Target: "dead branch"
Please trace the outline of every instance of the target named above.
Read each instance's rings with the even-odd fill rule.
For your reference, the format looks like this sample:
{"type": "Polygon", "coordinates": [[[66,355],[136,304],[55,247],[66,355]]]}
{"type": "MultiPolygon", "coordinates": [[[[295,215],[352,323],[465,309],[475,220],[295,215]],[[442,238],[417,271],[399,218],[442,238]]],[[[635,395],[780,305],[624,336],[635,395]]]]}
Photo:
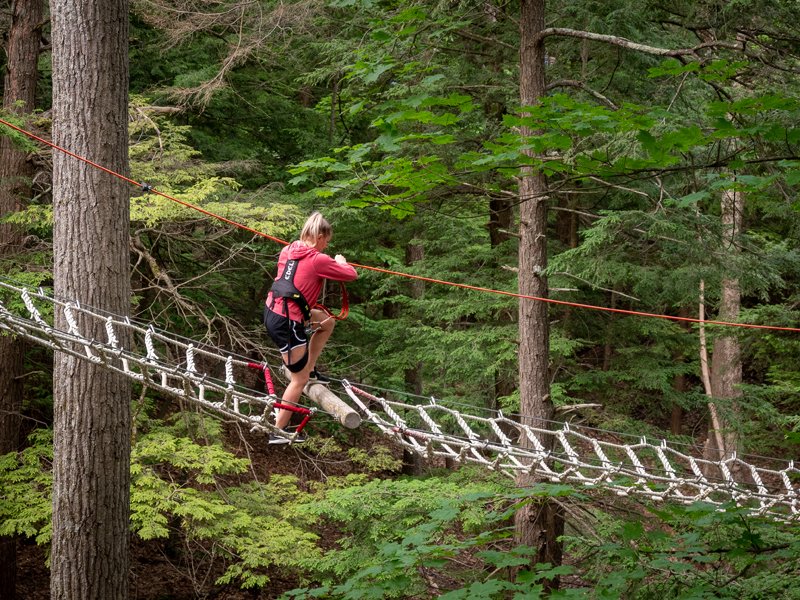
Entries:
{"type": "Polygon", "coordinates": [[[705,49],[720,48],[743,51],[743,45],[740,41],[734,42],[719,41],[715,40],[702,43],[691,48],[673,49],[656,47],[632,41],[622,37],[566,28],[548,28],[541,31],[533,43],[539,43],[548,37],[554,36],[571,37],[593,41],[601,42],[648,54],[667,57],[700,56],[700,52],[705,49]]]}
{"type": "Polygon", "coordinates": [[[639,302],[642,301],[638,298],[621,292],[620,291],[602,287],[590,281],[568,272],[560,271],[552,274],[556,275],[561,275],[575,279],[590,286],[594,289],[604,291],[639,302]]]}
{"type": "Polygon", "coordinates": [[[617,110],[618,108],[616,104],[607,97],[595,90],[591,88],[583,82],[576,80],[557,80],[547,85],[545,90],[549,91],[561,87],[570,87],[579,89],[587,93],[613,110],[617,110]]]}
{"type": "Polygon", "coordinates": [[[463,29],[455,31],[455,34],[466,39],[498,45],[517,52],[517,47],[497,39],[486,37],[463,29]]]}

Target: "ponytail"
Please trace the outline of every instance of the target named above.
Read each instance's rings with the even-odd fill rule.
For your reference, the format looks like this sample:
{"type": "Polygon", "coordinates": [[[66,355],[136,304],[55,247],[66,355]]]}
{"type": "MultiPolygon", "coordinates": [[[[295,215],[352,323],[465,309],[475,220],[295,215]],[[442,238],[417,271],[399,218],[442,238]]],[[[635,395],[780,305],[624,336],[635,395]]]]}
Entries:
{"type": "Polygon", "coordinates": [[[307,220],[300,234],[300,241],[314,245],[320,235],[329,238],[332,234],[332,226],[318,211],[314,211],[307,220]]]}

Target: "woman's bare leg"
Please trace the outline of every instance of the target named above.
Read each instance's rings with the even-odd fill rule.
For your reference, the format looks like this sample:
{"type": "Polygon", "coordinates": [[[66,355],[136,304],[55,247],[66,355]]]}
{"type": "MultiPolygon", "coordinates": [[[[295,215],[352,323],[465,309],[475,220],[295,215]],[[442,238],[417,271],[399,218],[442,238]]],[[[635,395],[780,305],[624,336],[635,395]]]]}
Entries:
{"type": "Polygon", "coordinates": [[[317,361],[325,345],[332,334],[335,326],[335,320],[322,310],[314,309],[311,312],[312,327],[315,331],[310,340],[309,347],[309,358],[308,363],[309,367],[309,373],[315,369],[317,361]]]}
{"type": "MultiPolygon", "coordinates": [[[[282,398],[282,403],[295,405],[299,400],[303,389],[308,381],[311,370],[311,361],[309,360],[305,367],[297,373],[291,372],[291,380],[284,392],[282,398]]],[[[285,364],[289,360],[292,364],[301,359],[306,351],[306,346],[300,346],[282,355],[285,364]]],[[[280,409],[276,418],[276,427],[282,429],[288,425],[291,419],[293,412],[287,409],[280,409]]]]}
{"type": "MultiPolygon", "coordinates": [[[[297,404],[301,396],[303,390],[309,379],[310,373],[315,369],[317,360],[331,335],[335,326],[335,320],[323,311],[315,309],[312,312],[312,326],[315,330],[308,343],[308,361],[305,367],[299,372],[291,374],[291,380],[286,388],[282,397],[282,402],[288,404],[297,404]]],[[[302,358],[306,350],[306,346],[301,346],[283,354],[284,363],[293,363],[302,358]]],[[[286,409],[280,409],[276,419],[276,427],[283,429],[289,424],[293,412],[286,409]]]]}

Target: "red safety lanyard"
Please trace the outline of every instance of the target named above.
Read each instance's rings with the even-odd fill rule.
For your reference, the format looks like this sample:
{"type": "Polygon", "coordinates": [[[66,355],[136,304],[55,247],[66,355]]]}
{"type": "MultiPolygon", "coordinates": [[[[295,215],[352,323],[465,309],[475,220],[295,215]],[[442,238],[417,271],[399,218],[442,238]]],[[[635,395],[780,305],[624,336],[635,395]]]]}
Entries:
{"type": "Polygon", "coordinates": [[[335,315],[330,309],[323,305],[318,304],[314,307],[323,311],[331,318],[338,321],[346,319],[349,313],[349,300],[346,288],[343,282],[339,282],[342,300],[341,301],[341,308],[339,314],[335,315]]]}

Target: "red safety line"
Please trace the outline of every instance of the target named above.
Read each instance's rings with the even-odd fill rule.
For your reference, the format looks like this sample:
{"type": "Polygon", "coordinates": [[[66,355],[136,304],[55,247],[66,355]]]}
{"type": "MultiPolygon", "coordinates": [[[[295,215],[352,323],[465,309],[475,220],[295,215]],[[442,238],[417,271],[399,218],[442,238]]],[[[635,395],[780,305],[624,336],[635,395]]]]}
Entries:
{"type": "Polygon", "coordinates": [[[253,369],[260,370],[264,376],[265,382],[267,389],[268,395],[275,395],[275,390],[269,367],[266,363],[260,363],[248,362],[247,365],[248,367],[253,369]]]}
{"type": "Polygon", "coordinates": [[[298,433],[302,431],[310,419],[314,411],[310,409],[290,404],[275,402],[272,407],[287,410],[304,415],[301,423],[297,425],[295,432],[298,433]]]}
{"type": "Polygon", "coordinates": [[[347,263],[357,267],[393,275],[415,279],[431,283],[446,285],[475,291],[510,296],[522,299],[534,300],[553,304],[622,314],[664,319],[676,321],[748,328],[796,332],[800,332],[800,328],[753,324],[692,318],[605,307],[541,297],[465,284],[408,274],[381,268],[362,265],[355,263],[347,263]]]}
{"type": "MultiPolygon", "coordinates": [[[[354,267],[406,278],[485,293],[489,293],[565,306],[636,316],[665,319],[673,321],[779,331],[800,332],[800,328],[753,324],[692,318],[612,308],[540,297],[512,292],[458,283],[354,263],[349,263],[354,267]]],[[[195,205],[178,199],[150,187],[137,182],[87,159],[6,121],[0,118],[0,123],[5,125],[18,132],[83,162],[130,183],[146,191],[160,196],[223,222],[284,245],[290,243],[226,218],[195,205]]]]}
{"type": "MultiPolygon", "coordinates": [[[[279,402],[274,402],[273,407],[281,409],[285,409],[305,416],[295,430],[297,434],[302,431],[314,413],[311,409],[291,404],[287,404],[279,402]]],[[[261,371],[264,375],[268,393],[271,396],[275,396],[275,390],[269,367],[266,363],[247,362],[247,367],[261,371]]]]}
{"type": "MultiPolygon", "coordinates": [[[[349,299],[346,288],[343,282],[340,282],[341,302],[340,314],[334,315],[326,306],[319,304],[314,307],[319,308],[331,318],[338,321],[346,319],[349,314],[349,299]]],[[[354,263],[347,263],[354,266],[354,263]]]]}
{"type": "MultiPolygon", "coordinates": [[[[0,123],[5,125],[16,131],[63,153],[133,185],[146,192],[161,196],[169,200],[213,218],[267,239],[286,246],[289,242],[252,228],[202,208],[198,206],[163,193],[148,185],[140,183],[59,146],[0,118],[0,123]]],[[[336,320],[344,320],[349,312],[346,293],[342,283],[343,306],[339,315],[334,315],[325,305],[316,305],[336,320]]]]}
{"type": "Polygon", "coordinates": [[[280,409],[284,409],[301,414],[306,415],[312,414],[312,410],[308,408],[285,403],[275,402],[272,406],[280,409]]]}
{"type": "Polygon", "coordinates": [[[288,245],[288,242],[256,230],[206,210],[200,207],[170,196],[155,189],[135,181],[121,174],[96,163],[86,158],[61,147],[51,142],[2,119],[0,119],[1,123],[20,133],[29,137],[63,153],[98,169],[104,172],[127,182],[145,191],[158,195],[189,208],[237,227],[284,245],[288,245]]]}

